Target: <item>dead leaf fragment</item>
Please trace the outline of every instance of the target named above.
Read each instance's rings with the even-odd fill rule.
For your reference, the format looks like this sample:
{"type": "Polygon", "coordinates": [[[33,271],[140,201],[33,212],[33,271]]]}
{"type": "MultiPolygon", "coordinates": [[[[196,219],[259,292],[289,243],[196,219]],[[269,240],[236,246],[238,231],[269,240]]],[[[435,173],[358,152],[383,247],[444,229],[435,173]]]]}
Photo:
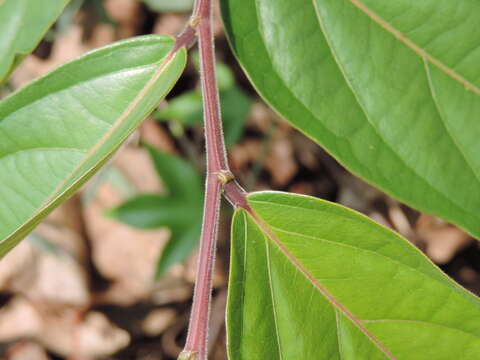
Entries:
{"type": "Polygon", "coordinates": [[[87,358],[95,358],[109,355],[127,346],[130,341],[130,337],[128,333],[112,324],[104,315],[98,312],[89,312],[83,320],[79,322],[79,315],[77,311],[73,310],[66,310],[61,313],[52,313],[44,317],[44,326],[42,330],[38,335],[38,340],[46,346],[50,350],[60,355],[65,356],[75,355],[87,358]]]}
{"type": "Polygon", "coordinates": [[[42,331],[42,319],[33,305],[27,300],[18,296],[10,300],[8,304],[4,306],[0,309],[0,342],[8,342],[20,338],[32,338],[42,331]]]}
{"type": "Polygon", "coordinates": [[[416,226],[416,231],[425,244],[425,252],[436,264],[444,264],[450,261],[458,251],[473,241],[473,240],[470,236],[459,229],[433,216],[422,214],[418,220],[416,226]]]}
{"type": "Polygon", "coordinates": [[[298,166],[295,157],[294,150],[291,143],[286,136],[282,134],[274,137],[269,147],[267,157],[265,162],[265,166],[270,172],[272,177],[272,181],[275,186],[285,186],[294,177],[298,170],[298,166]]]}
{"type": "MultiPolygon", "coordinates": [[[[84,216],[86,223],[86,227],[91,243],[93,262],[100,273],[106,278],[112,281],[110,288],[98,298],[102,301],[125,306],[149,298],[153,290],[156,265],[161,251],[169,238],[169,231],[165,229],[146,231],[133,228],[105,216],[106,210],[118,205],[127,199],[110,182],[105,182],[96,187],[93,199],[84,206],[84,216]]],[[[126,148],[115,161],[115,165],[129,180],[139,192],[158,192],[161,187],[158,177],[153,169],[153,165],[145,150],[136,148],[126,148]]]]}
{"type": "Polygon", "coordinates": [[[159,308],[161,309],[156,309],[149,313],[142,323],[142,329],[143,333],[149,336],[157,336],[161,334],[174,322],[177,315],[176,311],[172,309],[168,308],[159,308]]]}
{"type": "Polygon", "coordinates": [[[8,349],[6,359],[9,360],[48,360],[49,358],[44,348],[38,344],[34,342],[28,341],[24,341],[14,345],[8,349]]]}

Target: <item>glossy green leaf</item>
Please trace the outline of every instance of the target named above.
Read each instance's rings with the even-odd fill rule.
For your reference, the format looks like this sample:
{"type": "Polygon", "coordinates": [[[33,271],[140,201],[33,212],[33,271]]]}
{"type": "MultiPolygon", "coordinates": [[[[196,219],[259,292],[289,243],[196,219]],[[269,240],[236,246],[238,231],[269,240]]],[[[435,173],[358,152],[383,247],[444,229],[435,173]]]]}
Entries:
{"type": "Polygon", "coordinates": [[[109,210],[108,215],[131,226],[143,229],[153,229],[167,226],[171,231],[171,238],[163,250],[157,266],[156,277],[162,276],[171,265],[186,259],[196,247],[200,238],[203,203],[203,181],[201,176],[189,163],[178,157],[157,151],[154,147],[147,146],[157,171],[167,190],[167,195],[147,194],[139,195],[128,200],[116,208],[109,210]]]}
{"type": "Polygon", "coordinates": [[[419,209],[442,217],[462,227],[475,236],[480,237],[480,75],[480,2],[475,0],[442,1],[434,0],[295,0],[226,0],[221,2],[225,21],[233,50],[253,83],[268,102],[291,123],[323,146],[350,170],[397,198],[419,209]]]}
{"type": "Polygon", "coordinates": [[[65,7],[69,0],[50,0],[46,1],[18,0],[0,0],[0,83],[2,83],[10,73],[23,59],[26,55],[32,51],[65,7]]]}
{"type": "Polygon", "coordinates": [[[445,275],[405,239],[360,214],[338,205],[310,197],[283,193],[262,192],[249,195],[248,202],[255,213],[254,217],[243,210],[237,211],[233,222],[227,321],[229,358],[233,360],[280,359],[437,359],[480,359],[480,301],[445,275]]]}
{"type": "Polygon", "coordinates": [[[184,68],[187,54],[183,48],[168,60],[167,55],[173,47],[175,39],[159,36],[146,36],[120,42],[89,53],[57,69],[3,100],[0,105],[0,255],[4,254],[29,232],[52,209],[71,194],[108,160],[111,155],[174,85],[184,68]]]}

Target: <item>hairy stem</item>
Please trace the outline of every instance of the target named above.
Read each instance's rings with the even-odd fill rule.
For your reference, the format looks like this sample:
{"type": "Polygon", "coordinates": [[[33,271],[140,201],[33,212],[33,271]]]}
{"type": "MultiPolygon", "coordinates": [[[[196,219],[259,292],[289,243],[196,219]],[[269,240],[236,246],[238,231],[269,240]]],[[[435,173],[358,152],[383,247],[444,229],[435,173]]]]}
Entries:
{"type": "Polygon", "coordinates": [[[204,217],[202,233],[201,237],[193,302],[187,339],[184,351],[182,356],[189,355],[184,359],[207,359],[207,351],[208,329],[211,295],[212,283],[218,227],[218,221],[221,192],[221,184],[215,174],[209,174],[207,177],[204,210],[204,217]]]}
{"type": "Polygon", "coordinates": [[[207,348],[209,316],[213,273],[215,258],[216,243],[218,234],[218,222],[220,202],[223,185],[221,175],[228,171],[225,146],[223,139],[221,116],[215,70],[214,42],[212,28],[213,9],[211,0],[197,0],[192,18],[192,22],[197,29],[200,54],[201,80],[203,100],[207,163],[206,189],[205,198],[203,222],[193,302],[187,339],[185,347],[179,359],[191,359],[206,360],[208,353],[207,348]]]}
{"type": "Polygon", "coordinates": [[[185,360],[206,360],[208,353],[207,343],[213,272],[215,259],[216,243],[218,235],[218,225],[220,202],[223,190],[227,198],[233,205],[248,208],[244,191],[234,179],[229,169],[224,142],[222,127],[220,106],[215,67],[214,39],[212,29],[213,7],[212,0],[197,0],[194,9],[190,24],[179,38],[185,37],[189,38],[191,31],[196,29],[199,43],[201,80],[203,100],[207,164],[206,187],[203,222],[197,271],[189,328],[185,347],[179,358],[185,360]]]}

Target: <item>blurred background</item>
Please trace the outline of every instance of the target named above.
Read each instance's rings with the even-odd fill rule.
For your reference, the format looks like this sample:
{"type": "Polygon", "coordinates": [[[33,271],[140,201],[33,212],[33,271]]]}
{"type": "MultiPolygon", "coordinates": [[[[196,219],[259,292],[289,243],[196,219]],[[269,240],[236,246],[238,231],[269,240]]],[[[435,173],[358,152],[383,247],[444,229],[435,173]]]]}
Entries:
{"type": "MultiPolygon", "coordinates": [[[[187,70],[174,89],[107,165],[76,195],[57,209],[25,240],[0,262],[0,358],[20,360],[68,359],[73,360],[108,359],[160,360],[176,359],[185,339],[196,266],[196,247],[199,235],[203,194],[204,147],[198,73],[198,53],[191,51],[187,70]]],[[[215,29],[219,82],[225,133],[232,169],[247,190],[273,189],[311,195],[337,202],[360,211],[403,235],[457,281],[476,294],[480,294],[480,244],[460,230],[437,218],[421,213],[401,204],[348,173],[322,149],[278,117],[255,93],[230,52],[217,10],[215,29]]],[[[188,20],[193,0],[73,0],[34,52],[16,70],[8,83],[0,89],[1,98],[58,66],[90,50],[123,38],[152,33],[176,35],[188,20]]],[[[228,275],[230,206],[223,204],[215,278],[210,337],[210,359],[226,359],[224,315],[228,275]]]]}

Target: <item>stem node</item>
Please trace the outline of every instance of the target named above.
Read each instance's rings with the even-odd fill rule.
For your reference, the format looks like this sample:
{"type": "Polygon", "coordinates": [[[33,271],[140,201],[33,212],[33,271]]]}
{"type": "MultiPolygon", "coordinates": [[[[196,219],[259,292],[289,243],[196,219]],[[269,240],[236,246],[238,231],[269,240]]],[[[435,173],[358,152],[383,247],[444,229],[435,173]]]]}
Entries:
{"type": "Polygon", "coordinates": [[[201,19],[200,16],[196,15],[198,16],[192,16],[191,20],[190,18],[189,26],[193,28],[194,29],[196,29],[197,28],[199,23],[201,19]]]}
{"type": "Polygon", "coordinates": [[[232,181],[236,178],[235,177],[231,171],[227,170],[221,170],[217,172],[216,171],[217,178],[223,186],[232,181]]]}

